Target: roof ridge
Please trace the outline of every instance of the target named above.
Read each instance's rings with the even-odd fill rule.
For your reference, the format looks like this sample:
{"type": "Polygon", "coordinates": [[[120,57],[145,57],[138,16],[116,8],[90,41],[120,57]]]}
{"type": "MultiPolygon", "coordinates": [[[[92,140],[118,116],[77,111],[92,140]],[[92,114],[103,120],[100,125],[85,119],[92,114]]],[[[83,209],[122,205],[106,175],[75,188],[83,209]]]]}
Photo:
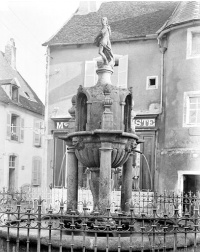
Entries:
{"type": "Polygon", "coordinates": [[[104,15],[108,17],[109,23],[113,22],[114,28],[112,31],[112,41],[120,40],[127,40],[131,37],[136,37],[145,36],[151,34],[156,34],[156,32],[166,21],[172,14],[174,10],[177,5],[177,2],[171,1],[110,1],[106,2],[103,2],[97,12],[91,12],[85,15],[77,15],[73,14],[65,23],[59,30],[56,34],[55,34],[47,41],[42,46],[51,46],[58,44],[63,45],[92,43],[94,38],[96,34],[99,30],[100,22],[100,17],[104,15]],[[137,23],[137,19],[141,21],[137,23]],[[151,17],[147,16],[151,14],[151,17]]]}
{"type": "Polygon", "coordinates": [[[63,23],[62,27],[57,30],[48,40],[43,43],[42,42],[42,46],[48,45],[47,44],[48,42],[53,39],[56,35],[57,34],[61,31],[66,24],[70,21],[73,16],[75,16],[75,12],[76,13],[78,9],[73,13],[71,14],[67,20],[63,23]]]}

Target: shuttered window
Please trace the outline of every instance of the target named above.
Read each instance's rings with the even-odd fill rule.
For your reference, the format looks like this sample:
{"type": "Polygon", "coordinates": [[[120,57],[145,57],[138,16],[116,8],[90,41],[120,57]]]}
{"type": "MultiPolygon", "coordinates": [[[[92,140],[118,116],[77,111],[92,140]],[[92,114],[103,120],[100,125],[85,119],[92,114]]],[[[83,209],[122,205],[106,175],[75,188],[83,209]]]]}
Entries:
{"type": "Polygon", "coordinates": [[[24,119],[22,118],[18,115],[12,113],[8,113],[7,116],[7,139],[15,141],[23,142],[24,140],[24,119]]]}
{"type": "Polygon", "coordinates": [[[41,165],[42,162],[40,161],[42,161],[40,157],[33,157],[32,170],[32,185],[35,186],[40,186],[41,184],[41,173],[42,175],[41,168],[42,168],[41,165]]]}
{"type": "Polygon", "coordinates": [[[23,142],[24,140],[24,118],[20,118],[20,142],[23,142]]]}

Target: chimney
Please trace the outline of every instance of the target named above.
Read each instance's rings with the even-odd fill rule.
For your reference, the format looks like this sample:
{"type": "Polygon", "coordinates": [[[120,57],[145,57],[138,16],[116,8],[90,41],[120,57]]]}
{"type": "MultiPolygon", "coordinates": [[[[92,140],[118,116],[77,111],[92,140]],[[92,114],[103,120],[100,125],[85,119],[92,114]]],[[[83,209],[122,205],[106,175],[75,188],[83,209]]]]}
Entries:
{"type": "Polygon", "coordinates": [[[76,14],[77,15],[85,15],[91,12],[97,12],[102,2],[103,1],[80,1],[78,11],[76,14]]]}
{"type": "Polygon", "coordinates": [[[16,70],[16,50],[15,43],[13,38],[12,37],[5,47],[5,52],[4,56],[8,63],[12,68],[16,70]]]}

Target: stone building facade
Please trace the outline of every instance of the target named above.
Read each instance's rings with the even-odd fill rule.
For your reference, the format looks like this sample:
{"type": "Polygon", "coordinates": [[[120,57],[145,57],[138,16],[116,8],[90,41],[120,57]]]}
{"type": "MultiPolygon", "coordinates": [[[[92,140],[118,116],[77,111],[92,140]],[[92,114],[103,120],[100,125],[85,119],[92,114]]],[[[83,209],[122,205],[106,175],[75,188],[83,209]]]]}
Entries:
{"type": "Polygon", "coordinates": [[[43,158],[44,134],[42,134],[44,122],[44,106],[40,100],[32,89],[16,69],[16,49],[14,40],[10,39],[9,43],[5,46],[5,52],[0,52],[0,112],[1,116],[0,131],[0,174],[1,172],[0,181],[0,191],[4,187],[10,191],[19,189],[21,187],[33,186],[33,187],[38,188],[41,186],[43,174],[43,158]]]}
{"type": "MultiPolygon", "coordinates": [[[[132,123],[139,137],[146,141],[139,149],[144,155],[137,153],[136,161],[133,171],[133,181],[136,188],[139,183],[139,189],[163,191],[163,190],[180,191],[196,191],[200,185],[200,173],[199,169],[200,153],[200,78],[198,68],[200,64],[200,7],[199,2],[138,2],[106,2],[96,7],[93,1],[91,10],[91,2],[82,3],[80,7],[72,17],[53,37],[43,44],[47,49],[47,56],[46,121],[46,142],[45,146],[47,153],[45,164],[48,169],[48,183],[52,183],[53,187],[61,187],[66,186],[66,151],[65,143],[58,137],[68,133],[68,121],[70,117],[68,110],[71,106],[71,100],[80,85],[87,87],[95,85],[97,78],[96,72],[97,62],[101,59],[98,54],[98,50],[93,43],[95,37],[99,31],[101,17],[107,16],[112,33],[111,40],[115,59],[114,73],[112,77],[112,84],[130,89],[132,93],[133,101],[132,123]]],[[[82,178],[87,176],[87,170],[79,164],[80,168],[79,181],[79,186],[87,186],[87,181],[82,178]]],[[[121,185],[114,180],[115,188],[121,185]]],[[[121,177],[116,171],[115,177],[121,177]]]]}

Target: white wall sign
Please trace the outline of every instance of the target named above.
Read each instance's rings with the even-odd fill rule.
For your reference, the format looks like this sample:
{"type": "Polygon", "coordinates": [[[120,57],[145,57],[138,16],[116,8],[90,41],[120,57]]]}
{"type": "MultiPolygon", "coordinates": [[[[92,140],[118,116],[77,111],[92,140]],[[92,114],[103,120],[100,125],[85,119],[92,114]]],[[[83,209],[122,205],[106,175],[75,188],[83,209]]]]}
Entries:
{"type": "Polygon", "coordinates": [[[133,119],[133,121],[136,129],[137,128],[154,128],[155,126],[155,118],[147,118],[143,119],[145,118],[141,118],[139,119],[133,119]]]}
{"type": "Polygon", "coordinates": [[[66,129],[67,129],[69,124],[68,122],[56,122],[56,129],[61,129],[59,130],[66,129]]]}

